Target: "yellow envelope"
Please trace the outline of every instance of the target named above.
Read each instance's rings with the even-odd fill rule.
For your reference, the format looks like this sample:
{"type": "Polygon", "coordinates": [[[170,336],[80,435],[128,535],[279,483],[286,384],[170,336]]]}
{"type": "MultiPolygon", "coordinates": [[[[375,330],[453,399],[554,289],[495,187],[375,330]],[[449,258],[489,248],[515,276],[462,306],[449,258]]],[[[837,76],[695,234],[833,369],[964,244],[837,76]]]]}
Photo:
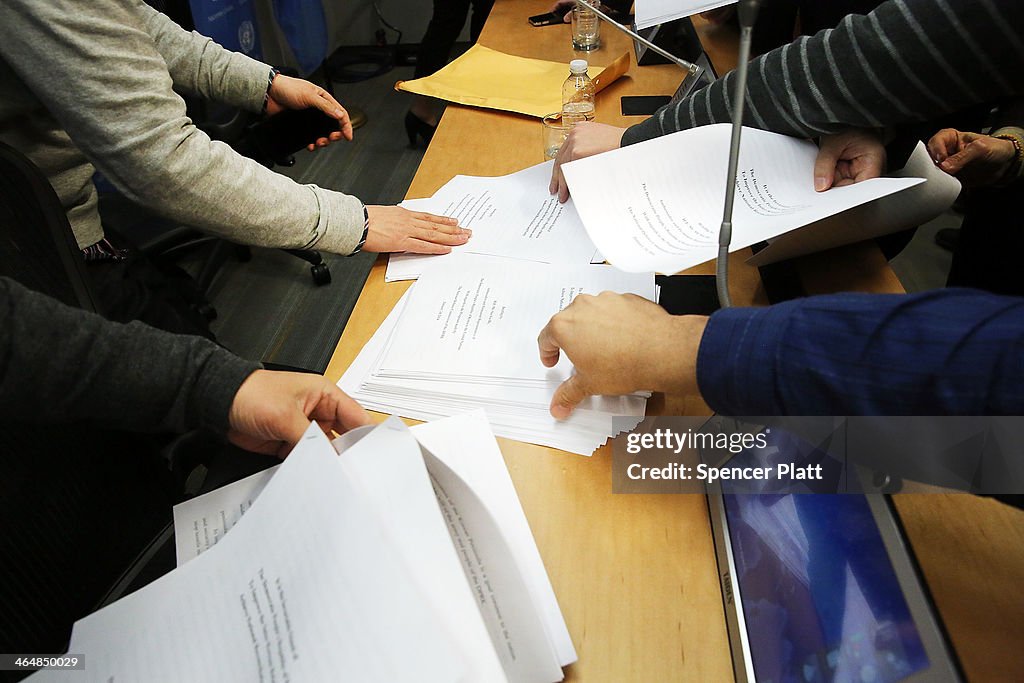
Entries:
{"type": "MultiPolygon", "coordinates": [[[[540,118],[561,110],[561,88],[568,75],[568,64],[532,59],[510,55],[476,44],[464,54],[433,75],[415,80],[397,82],[395,89],[467,105],[516,112],[540,118]]],[[[624,53],[610,65],[603,68],[591,66],[588,71],[598,92],[623,75],[629,69],[630,61],[628,53],[624,53]]]]}

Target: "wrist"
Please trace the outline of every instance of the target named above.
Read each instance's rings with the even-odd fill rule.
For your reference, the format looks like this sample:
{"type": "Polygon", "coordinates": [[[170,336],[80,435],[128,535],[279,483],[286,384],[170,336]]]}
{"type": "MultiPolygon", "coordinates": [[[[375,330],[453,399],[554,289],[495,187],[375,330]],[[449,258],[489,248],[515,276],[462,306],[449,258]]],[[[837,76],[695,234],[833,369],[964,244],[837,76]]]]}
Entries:
{"type": "Polygon", "coordinates": [[[1014,153],[1002,175],[996,185],[1008,185],[1021,179],[1024,168],[1024,129],[1008,127],[993,131],[992,137],[1004,141],[1013,146],[1014,153]]]}
{"type": "Polygon", "coordinates": [[[273,86],[275,81],[280,74],[280,70],[276,68],[272,67],[268,75],[267,85],[264,97],[261,113],[265,115],[268,111],[268,107],[271,99],[273,86]]]}
{"type": "Polygon", "coordinates": [[[659,363],[653,368],[654,376],[648,379],[653,390],[672,395],[695,396],[700,394],[696,379],[698,350],[708,318],[704,316],[693,315],[675,316],[665,313],[664,318],[656,333],[649,338],[657,344],[658,348],[652,349],[649,357],[663,360],[664,364],[659,363]]]}

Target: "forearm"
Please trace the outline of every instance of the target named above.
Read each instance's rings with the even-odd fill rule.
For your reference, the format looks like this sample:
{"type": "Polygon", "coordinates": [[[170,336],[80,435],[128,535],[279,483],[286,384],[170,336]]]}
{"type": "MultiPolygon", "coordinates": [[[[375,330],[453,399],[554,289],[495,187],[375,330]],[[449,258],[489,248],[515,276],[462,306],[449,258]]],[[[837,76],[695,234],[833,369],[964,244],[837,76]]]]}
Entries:
{"type": "Polygon", "coordinates": [[[263,106],[270,69],[268,65],[242,54],[225,49],[211,39],[196,32],[185,31],[168,17],[141,1],[136,3],[143,26],[152,38],[167,67],[175,86],[188,93],[253,112],[260,112],[263,106]]]}
{"type": "Polygon", "coordinates": [[[808,298],[761,309],[730,309],[713,314],[706,328],[699,351],[697,375],[701,393],[713,410],[732,415],[875,415],[1022,414],[1024,404],[1024,301],[970,290],[943,290],[917,295],[842,295],[808,298]]]}
{"type": "Polygon", "coordinates": [[[126,325],[111,322],[30,291],[5,278],[0,278],[0,416],[47,425],[89,420],[110,427],[140,431],[182,431],[200,426],[226,432],[231,401],[241,384],[259,365],[239,358],[202,338],[167,334],[137,322],[126,325]]]}
{"type": "MultiPolygon", "coordinates": [[[[850,15],[836,28],[803,38],[751,61],[747,87],[747,125],[794,136],[814,137],[851,127],[872,128],[919,121],[1021,91],[1021,80],[1017,77],[1024,63],[1011,29],[1022,21],[1021,3],[1001,3],[996,9],[1002,16],[995,20],[988,12],[982,12],[969,0],[890,0],[867,16],[850,15]],[[970,45],[978,48],[972,60],[956,60],[942,51],[946,45],[970,45]],[[956,17],[952,21],[946,9],[956,17]]],[[[623,145],[698,126],[729,121],[734,73],[729,75],[678,103],[663,108],[648,120],[628,129],[623,138],[623,145]]]]}

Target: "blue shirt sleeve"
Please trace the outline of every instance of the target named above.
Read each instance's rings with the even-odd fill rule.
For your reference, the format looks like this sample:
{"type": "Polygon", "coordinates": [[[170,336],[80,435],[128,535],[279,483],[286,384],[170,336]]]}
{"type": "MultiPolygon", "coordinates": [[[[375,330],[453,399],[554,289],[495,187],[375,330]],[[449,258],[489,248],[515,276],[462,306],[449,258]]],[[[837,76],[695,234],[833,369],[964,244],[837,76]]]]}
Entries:
{"type": "Polygon", "coordinates": [[[997,296],[973,290],[947,289],[915,295],[874,295],[852,294],[812,297],[764,308],[730,309],[717,312],[710,319],[700,345],[697,370],[698,383],[706,402],[717,412],[730,415],[1024,415],[1024,299],[997,296]]]}

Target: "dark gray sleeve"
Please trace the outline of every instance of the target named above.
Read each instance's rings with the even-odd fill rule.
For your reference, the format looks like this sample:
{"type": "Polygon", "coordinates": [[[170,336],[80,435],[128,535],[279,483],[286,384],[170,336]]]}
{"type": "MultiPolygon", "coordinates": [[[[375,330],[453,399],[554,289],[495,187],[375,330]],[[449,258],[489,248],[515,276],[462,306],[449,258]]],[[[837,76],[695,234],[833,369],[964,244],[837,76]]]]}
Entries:
{"type": "MultiPolygon", "coordinates": [[[[814,137],[852,127],[873,128],[919,121],[1024,91],[1024,40],[1024,2],[1000,2],[996,0],[889,0],[867,15],[848,15],[837,28],[802,38],[751,61],[748,79],[746,125],[799,137],[814,137]]],[[[696,126],[731,121],[732,73],[674,105],[664,107],[648,120],[628,129],[622,139],[623,146],[696,126]]]]}
{"type": "Polygon", "coordinates": [[[124,325],[61,304],[5,278],[0,278],[0,417],[49,424],[88,420],[112,427],[136,431],[181,431],[202,426],[222,432],[227,430],[230,405],[241,383],[260,365],[239,358],[207,340],[198,337],[168,334],[137,322],[124,325]]]}

